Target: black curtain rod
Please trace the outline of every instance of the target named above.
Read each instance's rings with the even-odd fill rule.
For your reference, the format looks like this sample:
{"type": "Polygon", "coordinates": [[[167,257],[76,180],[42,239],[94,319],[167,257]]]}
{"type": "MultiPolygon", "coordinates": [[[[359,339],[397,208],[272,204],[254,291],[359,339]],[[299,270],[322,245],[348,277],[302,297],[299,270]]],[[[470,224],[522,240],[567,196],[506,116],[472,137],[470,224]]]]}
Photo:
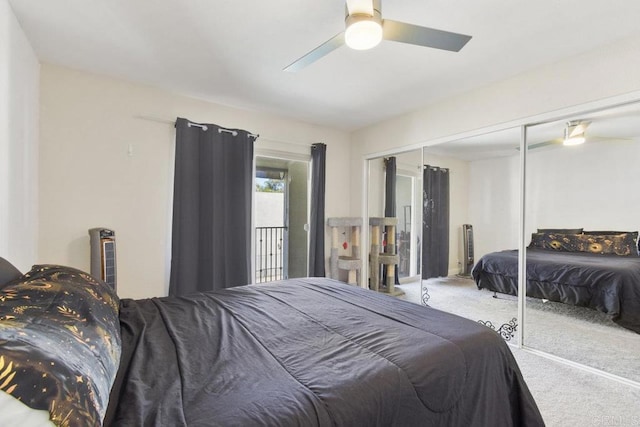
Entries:
{"type": "MultiPolygon", "coordinates": [[[[192,126],[201,128],[204,132],[208,130],[208,126],[204,124],[195,123],[195,122],[188,121],[188,126],[192,128],[192,126]]],[[[225,132],[230,133],[234,136],[238,136],[238,132],[236,130],[219,127],[218,130],[219,133],[225,132]]],[[[249,137],[253,137],[257,139],[260,135],[258,134],[247,133],[249,137]]]]}

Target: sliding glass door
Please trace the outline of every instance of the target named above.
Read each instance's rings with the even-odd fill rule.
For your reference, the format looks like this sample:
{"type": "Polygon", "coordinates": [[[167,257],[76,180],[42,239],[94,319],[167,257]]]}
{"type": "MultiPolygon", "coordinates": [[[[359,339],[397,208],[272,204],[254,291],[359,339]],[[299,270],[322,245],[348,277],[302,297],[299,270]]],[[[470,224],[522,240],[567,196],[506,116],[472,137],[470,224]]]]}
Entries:
{"type": "Polygon", "coordinates": [[[256,157],[255,219],[255,283],[307,276],[308,235],[306,226],[308,222],[308,162],[264,157],[256,157]]]}

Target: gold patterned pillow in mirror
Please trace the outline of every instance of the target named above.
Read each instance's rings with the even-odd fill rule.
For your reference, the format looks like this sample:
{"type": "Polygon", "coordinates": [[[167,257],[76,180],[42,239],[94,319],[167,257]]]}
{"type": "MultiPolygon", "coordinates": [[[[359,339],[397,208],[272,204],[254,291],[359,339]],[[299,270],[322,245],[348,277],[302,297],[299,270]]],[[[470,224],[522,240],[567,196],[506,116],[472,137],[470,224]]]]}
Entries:
{"type": "Polygon", "coordinates": [[[550,250],[566,252],[582,252],[598,254],[612,254],[622,256],[638,256],[637,240],[638,236],[637,232],[627,233],[606,235],[584,234],[537,233],[533,233],[531,243],[528,248],[546,249],[550,250]]]}

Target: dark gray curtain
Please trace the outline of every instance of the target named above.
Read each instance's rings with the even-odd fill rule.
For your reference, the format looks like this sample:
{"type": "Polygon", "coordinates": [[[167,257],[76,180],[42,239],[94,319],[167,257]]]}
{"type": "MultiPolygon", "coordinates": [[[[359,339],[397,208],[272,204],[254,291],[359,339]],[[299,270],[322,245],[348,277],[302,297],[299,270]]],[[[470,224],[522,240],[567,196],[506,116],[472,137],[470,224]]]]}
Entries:
{"type": "Polygon", "coordinates": [[[449,245],[449,169],[425,165],[423,175],[423,236],[422,267],[422,279],[428,279],[434,277],[446,277],[448,273],[449,245]]]}
{"type": "Polygon", "coordinates": [[[255,136],[243,130],[228,130],[213,124],[195,125],[186,119],[178,118],[176,122],[176,147],[172,237],[172,252],[169,294],[175,296],[248,284],[251,277],[251,215],[253,171],[253,156],[255,136]]]}
{"type": "Polygon", "coordinates": [[[385,217],[396,217],[396,157],[390,157],[385,159],[384,158],[385,170],[385,209],[384,213],[385,217]]]}
{"type": "MultiPolygon", "coordinates": [[[[384,158],[385,170],[385,209],[384,213],[385,217],[396,217],[396,178],[397,174],[396,157],[384,158]]],[[[398,271],[398,267],[396,264],[395,269],[395,284],[399,284],[398,271]]],[[[386,264],[383,267],[383,284],[386,285],[386,264]]],[[[397,246],[398,242],[397,235],[397,226],[396,228],[396,238],[395,240],[396,244],[395,253],[397,253],[397,246]]]]}
{"type": "Polygon", "coordinates": [[[325,254],[324,250],[325,244],[324,238],[325,228],[325,185],[326,163],[326,145],[322,143],[312,144],[311,151],[311,207],[309,241],[309,264],[308,275],[311,277],[325,277],[325,254]]]}

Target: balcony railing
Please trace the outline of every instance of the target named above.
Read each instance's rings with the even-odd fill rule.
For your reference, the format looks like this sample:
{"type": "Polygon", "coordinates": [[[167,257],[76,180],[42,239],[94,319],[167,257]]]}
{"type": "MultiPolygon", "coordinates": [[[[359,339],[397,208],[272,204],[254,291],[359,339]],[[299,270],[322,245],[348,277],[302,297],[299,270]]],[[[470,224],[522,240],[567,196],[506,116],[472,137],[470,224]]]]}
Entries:
{"type": "Polygon", "coordinates": [[[256,227],[255,231],[256,257],[256,283],[262,283],[286,278],[286,268],[285,264],[286,254],[286,241],[285,239],[286,227],[256,227]]]}

